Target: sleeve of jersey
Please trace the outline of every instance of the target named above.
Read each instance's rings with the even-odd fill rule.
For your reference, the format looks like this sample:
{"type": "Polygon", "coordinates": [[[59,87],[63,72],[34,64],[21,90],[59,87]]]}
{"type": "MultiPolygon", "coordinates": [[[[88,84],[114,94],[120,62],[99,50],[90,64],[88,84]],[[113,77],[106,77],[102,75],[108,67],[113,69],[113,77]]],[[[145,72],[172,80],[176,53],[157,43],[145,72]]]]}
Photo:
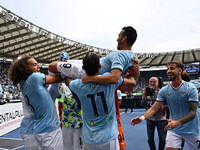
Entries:
{"type": "Polygon", "coordinates": [[[113,60],[111,68],[111,70],[114,69],[120,69],[122,71],[124,67],[125,62],[126,64],[127,57],[126,59],[125,55],[122,55],[124,54],[119,52],[117,53],[113,56],[113,60]]]}
{"type": "Polygon", "coordinates": [[[189,101],[192,101],[199,102],[198,96],[198,92],[196,88],[194,87],[193,86],[189,92],[189,101]]]}
{"type": "Polygon", "coordinates": [[[46,84],[45,80],[46,82],[45,78],[46,79],[45,75],[42,73],[33,73],[31,76],[31,82],[35,84],[31,84],[36,86],[39,85],[45,85],[46,84]]]}
{"type": "Polygon", "coordinates": [[[158,101],[164,101],[165,100],[164,95],[165,92],[163,87],[159,92],[156,99],[158,101]]]}
{"type": "Polygon", "coordinates": [[[82,65],[80,64],[68,62],[58,62],[57,65],[57,69],[59,73],[60,71],[60,73],[63,78],[65,77],[74,78],[72,79],[77,79],[82,78],[85,74],[83,68],[82,70],[82,65]]]}

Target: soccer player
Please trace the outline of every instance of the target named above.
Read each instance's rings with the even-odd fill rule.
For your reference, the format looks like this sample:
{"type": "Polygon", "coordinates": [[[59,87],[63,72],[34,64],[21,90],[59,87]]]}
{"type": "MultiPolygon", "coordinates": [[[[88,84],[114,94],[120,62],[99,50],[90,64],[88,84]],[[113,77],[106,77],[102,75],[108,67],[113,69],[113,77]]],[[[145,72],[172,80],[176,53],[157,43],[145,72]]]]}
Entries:
{"type": "Polygon", "coordinates": [[[161,89],[158,94],[157,100],[151,108],[147,110],[145,114],[141,117],[136,117],[131,120],[131,124],[133,125],[140,123],[144,120],[149,118],[155,114],[160,108],[165,100],[168,106],[170,113],[170,117],[168,121],[169,123],[165,128],[166,131],[167,129],[166,148],[168,150],[177,150],[181,148],[183,138],[187,143],[190,150],[199,150],[200,146],[200,128],[199,121],[200,113],[198,108],[197,110],[199,100],[198,99],[198,94],[197,90],[194,86],[187,82],[185,82],[181,79],[181,75],[184,69],[184,65],[180,62],[169,62],[167,65],[167,74],[169,79],[171,83],[161,89]]]}
{"type": "MultiPolygon", "coordinates": [[[[102,74],[106,72],[111,72],[111,74],[104,76],[84,76],[85,72],[82,68],[82,63],[79,61],[57,62],[59,61],[52,62],[49,66],[49,70],[52,72],[56,73],[60,72],[61,76],[68,77],[76,79],[78,78],[82,78],[82,82],[86,83],[89,82],[93,82],[101,84],[108,84],[117,83],[118,80],[121,75],[128,73],[128,77],[134,81],[135,85],[129,86],[124,86],[120,88],[121,90],[128,91],[132,91],[134,86],[136,85],[136,82],[137,79],[139,75],[139,67],[138,60],[135,60],[135,56],[132,50],[132,46],[135,42],[137,37],[137,33],[135,29],[133,27],[129,26],[127,27],[123,27],[119,34],[118,35],[117,41],[118,43],[117,48],[119,51],[110,54],[100,59],[101,68],[100,70],[100,74],[102,74]]],[[[119,106],[117,96],[116,97],[116,110],[119,129],[120,135],[119,133],[120,148],[121,150],[125,149],[125,144],[122,126],[120,114],[119,110],[119,106]]]]}
{"type": "Polygon", "coordinates": [[[137,36],[137,34],[136,30],[132,27],[129,26],[127,27],[122,28],[122,30],[119,34],[117,39],[118,45],[117,47],[119,51],[111,53],[105,57],[102,57],[100,60],[101,67],[100,71],[100,75],[106,72],[111,72],[111,74],[106,76],[101,77],[95,76],[91,77],[87,76],[84,76],[86,71],[82,70],[82,65],[80,61],[74,61],[62,62],[56,61],[52,62],[49,66],[49,71],[53,72],[54,73],[60,73],[64,77],[68,77],[73,78],[75,79],[84,77],[83,78],[83,82],[94,82],[98,83],[105,84],[117,83],[119,78],[121,75],[127,73],[132,67],[134,74],[130,74],[134,77],[129,77],[136,81],[139,75],[139,65],[137,60],[135,60],[135,56],[132,50],[132,46],[136,40],[137,36]]]}
{"type": "MultiPolygon", "coordinates": [[[[122,75],[119,80],[116,84],[106,84],[86,83],[82,83],[82,79],[77,79],[72,81],[69,79],[66,80],[66,84],[68,84],[72,92],[77,96],[80,101],[82,107],[83,113],[83,138],[84,146],[89,150],[103,150],[107,149],[112,150],[119,150],[119,145],[117,137],[118,136],[118,132],[116,116],[115,107],[114,101],[115,101],[114,95],[114,91],[122,84],[132,85],[136,84],[130,79],[122,78],[122,75]]],[[[96,54],[92,53],[88,53],[83,60],[83,69],[86,71],[87,75],[94,76],[99,74],[99,69],[101,66],[99,63],[99,58],[96,54]]],[[[109,74],[108,72],[104,74],[100,76],[103,76],[109,74]]]]}
{"type": "Polygon", "coordinates": [[[40,67],[36,60],[29,56],[25,56],[20,59],[16,60],[9,69],[8,73],[8,77],[15,85],[20,84],[20,89],[24,97],[22,100],[24,117],[21,123],[20,128],[21,135],[23,139],[24,143],[25,149],[53,149],[62,150],[63,146],[62,133],[60,127],[60,122],[56,110],[55,106],[47,89],[45,84],[49,84],[57,82],[61,82],[63,79],[59,76],[46,76],[39,72],[40,67]]]}

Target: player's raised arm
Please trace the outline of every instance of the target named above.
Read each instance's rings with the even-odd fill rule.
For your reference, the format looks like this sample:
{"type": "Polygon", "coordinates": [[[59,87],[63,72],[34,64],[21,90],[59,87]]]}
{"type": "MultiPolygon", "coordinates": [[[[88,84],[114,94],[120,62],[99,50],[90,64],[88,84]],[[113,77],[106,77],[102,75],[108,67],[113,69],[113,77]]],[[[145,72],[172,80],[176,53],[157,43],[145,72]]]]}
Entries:
{"type": "Polygon", "coordinates": [[[82,82],[84,83],[93,82],[100,84],[116,84],[118,81],[122,73],[122,71],[118,69],[113,69],[111,72],[111,74],[104,76],[89,76],[87,75],[82,78],[82,82]]]}

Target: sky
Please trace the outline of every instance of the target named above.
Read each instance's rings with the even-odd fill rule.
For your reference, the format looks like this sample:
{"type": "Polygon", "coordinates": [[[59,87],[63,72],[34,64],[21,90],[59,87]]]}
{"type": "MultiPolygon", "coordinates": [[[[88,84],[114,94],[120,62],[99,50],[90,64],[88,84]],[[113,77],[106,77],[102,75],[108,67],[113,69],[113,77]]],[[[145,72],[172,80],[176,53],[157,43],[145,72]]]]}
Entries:
{"type": "Polygon", "coordinates": [[[137,40],[131,49],[137,53],[151,53],[175,51],[186,50],[200,48],[200,0],[0,0],[0,5],[4,7],[19,16],[31,22],[36,25],[45,29],[51,32],[75,41],[97,47],[116,51],[117,43],[116,39],[123,26],[132,26],[137,30],[138,36],[137,40]]]}

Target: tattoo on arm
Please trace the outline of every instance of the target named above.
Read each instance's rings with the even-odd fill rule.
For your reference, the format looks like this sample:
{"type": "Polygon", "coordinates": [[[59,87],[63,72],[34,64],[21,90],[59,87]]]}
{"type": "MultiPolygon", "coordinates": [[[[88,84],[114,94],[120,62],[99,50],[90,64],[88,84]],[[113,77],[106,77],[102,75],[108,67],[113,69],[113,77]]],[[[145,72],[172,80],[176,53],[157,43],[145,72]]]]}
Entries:
{"type": "Polygon", "coordinates": [[[196,116],[197,104],[198,106],[197,102],[189,102],[189,114],[185,116],[179,120],[177,120],[181,123],[179,124],[182,124],[186,123],[194,119],[196,116]]]}

